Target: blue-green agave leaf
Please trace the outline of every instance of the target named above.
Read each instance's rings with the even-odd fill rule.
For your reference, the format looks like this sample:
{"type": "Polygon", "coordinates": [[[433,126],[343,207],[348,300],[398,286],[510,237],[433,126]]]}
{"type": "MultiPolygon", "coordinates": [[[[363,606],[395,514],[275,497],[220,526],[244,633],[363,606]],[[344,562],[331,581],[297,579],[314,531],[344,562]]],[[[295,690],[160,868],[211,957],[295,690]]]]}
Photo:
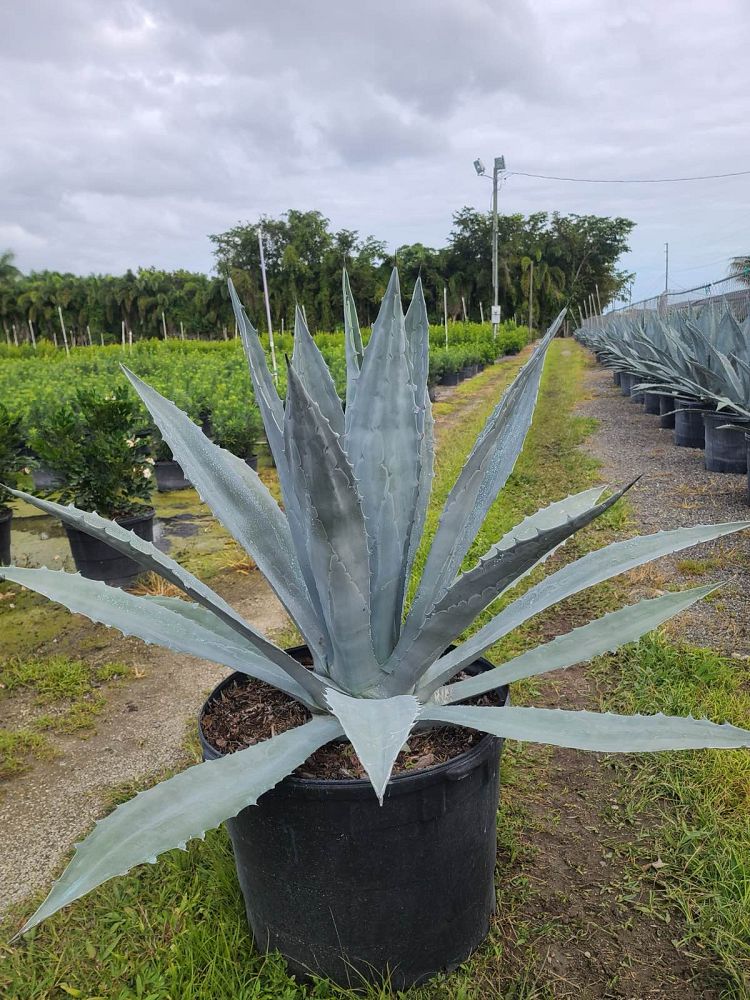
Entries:
{"type": "Polygon", "coordinates": [[[344,432],[344,412],[328,367],[310,333],[300,307],[296,306],[295,321],[294,344],[292,359],[295,372],[304,386],[309,396],[315,400],[334,431],[340,435],[344,432]]]}
{"type": "Polygon", "coordinates": [[[215,444],[176,406],[125,368],[126,374],[149,411],[173,453],[199,494],[238,543],[250,554],[289,613],[299,627],[314,656],[320,658],[325,646],[319,623],[303,581],[288,521],[258,475],[238,458],[215,444]]]}
{"type": "Polygon", "coordinates": [[[351,289],[348,275],[345,268],[342,276],[345,334],[345,350],[347,374],[346,402],[347,408],[351,407],[355,396],[358,376],[362,365],[364,350],[355,304],[351,289]]]}
{"type": "Polygon", "coordinates": [[[321,605],[318,599],[316,582],[307,554],[304,525],[295,492],[286,452],[284,437],[284,408],[273,381],[258,334],[248,319],[230,278],[229,290],[255,393],[255,398],[261,413],[269,446],[276,466],[288,522],[302,576],[316,619],[324,651],[313,653],[317,667],[323,668],[332,655],[330,640],[327,634],[321,605]]]}
{"type": "Polygon", "coordinates": [[[400,630],[407,563],[418,495],[420,441],[414,385],[409,361],[397,273],[394,269],[367,347],[358,380],[356,397],[346,413],[345,449],[358,484],[368,534],[370,554],[370,595],[372,640],[376,658],[384,664],[394,649],[400,630]]]}
{"type": "Polygon", "coordinates": [[[403,682],[414,681],[425,664],[431,664],[474,620],[490,603],[519,581],[577,531],[598,517],[616,503],[629,486],[599,504],[590,502],[603,491],[595,488],[553,504],[529,517],[490,548],[474,567],[457,578],[419,628],[413,632],[413,642],[410,648],[402,644],[405,654],[403,662],[394,674],[403,682]]]}
{"type": "Polygon", "coordinates": [[[328,705],[340,723],[369,777],[381,805],[396,758],[406,742],[412,727],[419,716],[421,706],[414,696],[401,695],[385,699],[354,698],[330,688],[326,693],[328,705]]]}
{"type": "Polygon", "coordinates": [[[405,317],[405,329],[408,357],[415,389],[415,400],[417,412],[417,430],[420,437],[418,468],[418,492],[410,535],[408,555],[404,578],[404,588],[400,603],[402,608],[417,551],[422,538],[431,492],[434,470],[434,424],[428,386],[429,362],[429,323],[421,279],[417,278],[413,295],[405,317]]]}
{"type": "Polygon", "coordinates": [[[582,663],[635,641],[714,591],[716,586],[704,586],[685,591],[672,593],[624,607],[534,648],[495,668],[442,688],[438,678],[419,692],[419,698],[426,700],[434,693],[434,700],[442,705],[464,700],[518,680],[582,663]]]}
{"type": "Polygon", "coordinates": [[[422,713],[422,719],[470,728],[504,738],[607,753],[624,753],[706,748],[735,749],[750,746],[750,731],[725,723],[720,725],[704,719],[674,717],[661,714],[624,716],[615,714],[522,707],[506,707],[438,706],[426,705],[422,713]]]}
{"type": "Polygon", "coordinates": [[[490,507],[511,473],[522,447],[535,407],[546,351],[560,326],[564,314],[563,310],[491,414],[445,503],[410,615],[420,620],[425,617],[445,592],[454,578],[490,507]]]}
{"type": "MultiPolygon", "coordinates": [[[[311,699],[307,691],[281,668],[251,646],[237,634],[231,639],[224,624],[219,618],[211,628],[206,627],[206,618],[199,618],[199,607],[177,600],[168,606],[162,599],[134,595],[124,590],[74,574],[43,568],[24,568],[12,566],[1,566],[0,578],[19,584],[101,624],[115,628],[127,636],[135,636],[147,642],[218,663],[270,683],[308,705],[311,699]]],[[[314,676],[311,683],[318,684],[314,676]]]]}
{"type": "Polygon", "coordinates": [[[318,589],[317,593],[333,652],[329,669],[330,675],[354,693],[373,684],[380,673],[373,651],[370,629],[369,557],[364,517],[357,482],[339,438],[290,365],[288,371],[285,425],[286,446],[296,499],[307,533],[305,539],[306,551],[318,589]]]}
{"type": "Polygon", "coordinates": [[[320,747],[341,735],[341,726],[331,716],[318,716],[298,728],[287,731],[267,741],[229,755],[191,767],[145,791],[141,792],[96,824],[91,834],[77,847],[72,860],[44,902],[18,933],[23,934],[51,915],[113,877],[125,874],[141,863],[154,863],[160,854],[178,847],[183,849],[189,840],[203,837],[205,832],[257,802],[260,796],[297,768],[320,747]]]}
{"type": "Polygon", "coordinates": [[[217,626],[221,621],[233,632],[235,643],[241,637],[259,652],[294,677],[312,693],[319,692],[319,686],[304,667],[251,626],[220,596],[151,543],[113,521],[108,520],[93,512],[82,511],[71,505],[66,506],[16,490],[10,490],[14,495],[72,527],[105,542],[113,548],[137,562],[144,570],[154,572],[183,591],[209,611],[217,626]]]}
{"type": "Polygon", "coordinates": [[[433,664],[425,673],[422,687],[429,687],[434,679],[441,678],[443,683],[469,663],[473,662],[483,651],[530,618],[562,600],[590,587],[659,557],[732,533],[750,528],[750,521],[682,528],[619,541],[588,554],[547,577],[527,591],[462,644],[433,664]]]}

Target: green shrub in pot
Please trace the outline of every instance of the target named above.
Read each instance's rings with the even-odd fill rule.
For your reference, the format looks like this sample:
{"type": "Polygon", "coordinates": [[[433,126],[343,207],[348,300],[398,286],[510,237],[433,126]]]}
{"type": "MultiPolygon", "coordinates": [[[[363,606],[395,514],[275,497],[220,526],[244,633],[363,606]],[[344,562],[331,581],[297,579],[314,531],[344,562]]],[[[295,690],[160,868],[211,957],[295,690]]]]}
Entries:
{"type": "Polygon", "coordinates": [[[8,504],[12,495],[2,486],[15,486],[24,462],[24,443],[21,431],[21,420],[11,416],[7,408],[0,403],[0,564],[10,562],[10,550],[12,511],[8,504]]]}
{"type": "Polygon", "coordinates": [[[71,401],[54,409],[31,430],[30,444],[43,463],[64,480],[58,494],[62,503],[73,503],[85,511],[94,511],[113,520],[127,518],[147,510],[153,486],[151,448],[147,427],[142,411],[126,386],[118,385],[105,394],[87,388],[78,390],[71,401]]]}
{"type": "Polygon", "coordinates": [[[425,524],[433,471],[432,415],[427,391],[428,325],[420,282],[405,317],[395,271],[365,349],[348,284],[344,279],[347,380],[345,413],[315,342],[299,324],[288,369],[286,403],[279,398],[258,337],[230,286],[242,338],[283,495],[284,511],[248,465],[211,441],[174,405],[131,373],[129,377],[190,480],[230,533],[247,549],[298,626],[314,660],[310,670],[262,635],[219,596],[158,549],[99,516],[21,494],[38,507],[116,547],[181,589],[187,599],[139,597],[61,572],[12,567],[0,575],[130,635],[220,663],[276,686],[310,709],[310,721],[260,744],[193,767],[137,795],[97,824],[23,932],[108,879],[194,838],[254,803],[324,744],[344,736],[351,742],[382,804],[395,759],[417,722],[447,724],[516,739],[607,752],[750,746],[750,731],[702,719],[603,714],[524,707],[484,707],[464,704],[466,699],[514,680],[570,666],[636,639],[711,591],[708,587],[664,595],[611,613],[480,675],[464,679],[459,676],[486,649],[532,617],[569,596],[662,555],[750,527],[750,522],[691,527],[615,542],[550,573],[493,616],[469,638],[448,650],[480,613],[575,533],[613,505],[623,490],[604,500],[598,487],[561,500],[526,518],[465,570],[463,562],[487,512],[510,475],[532,418],[546,351],[562,320],[560,315],[494,409],[447,498],[411,606],[406,608],[407,587],[425,524]]]}
{"type": "Polygon", "coordinates": [[[7,407],[0,402],[0,514],[8,508],[8,503],[11,498],[10,494],[4,487],[14,487],[17,483],[18,476],[24,466],[24,442],[21,429],[21,422],[19,418],[13,417],[7,407]]]}

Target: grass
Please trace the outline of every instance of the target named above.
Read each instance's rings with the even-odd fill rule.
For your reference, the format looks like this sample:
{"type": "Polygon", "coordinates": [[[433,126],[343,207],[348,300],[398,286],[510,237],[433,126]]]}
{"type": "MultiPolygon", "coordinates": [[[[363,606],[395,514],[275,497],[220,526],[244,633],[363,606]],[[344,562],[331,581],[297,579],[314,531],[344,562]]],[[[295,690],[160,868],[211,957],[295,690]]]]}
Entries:
{"type": "MultiPolygon", "coordinates": [[[[41,732],[76,733],[92,730],[97,716],[106,704],[101,690],[107,685],[133,675],[133,668],[118,662],[107,662],[96,665],[81,659],[72,659],[63,655],[49,657],[31,658],[12,657],[0,663],[0,699],[11,699],[21,694],[31,695],[35,706],[48,706],[50,711],[42,713],[36,711],[27,726],[18,730],[3,730],[10,745],[14,741],[28,744],[28,752],[37,755],[45,750],[44,741],[37,735],[41,732]]],[[[4,761],[4,755],[0,753],[0,761],[4,761]]]]}
{"type": "MultiPolygon", "coordinates": [[[[637,812],[657,808],[660,817],[646,850],[650,861],[658,855],[666,864],[657,871],[661,912],[670,905],[682,912],[687,924],[686,945],[714,956],[726,980],[724,997],[742,1000],[750,995],[750,754],[743,752],[704,751],[643,755],[623,786],[628,808],[637,812]]],[[[618,682],[606,699],[606,707],[615,711],[705,716],[720,723],[728,719],[739,726],[750,727],[750,697],[747,662],[722,657],[709,650],[671,643],[656,634],[599,661],[598,669],[618,682]]]]}
{"type": "Polygon", "coordinates": [[[26,770],[30,763],[30,758],[41,759],[50,757],[54,752],[47,740],[41,735],[28,729],[12,730],[0,729],[0,779],[10,778],[26,770]]]}

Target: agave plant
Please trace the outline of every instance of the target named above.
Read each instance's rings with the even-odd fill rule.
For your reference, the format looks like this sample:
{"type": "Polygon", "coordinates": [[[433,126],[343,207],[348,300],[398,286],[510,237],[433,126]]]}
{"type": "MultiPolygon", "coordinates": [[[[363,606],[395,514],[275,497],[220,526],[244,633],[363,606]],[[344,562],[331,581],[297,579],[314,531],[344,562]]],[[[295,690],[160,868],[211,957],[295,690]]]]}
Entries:
{"type": "Polygon", "coordinates": [[[547,348],[562,321],[561,313],[489,417],[445,503],[411,607],[405,610],[407,589],[424,528],[433,474],[433,424],[427,387],[428,323],[420,281],[404,317],[395,270],[365,350],[346,274],[343,278],[347,380],[345,411],[321,355],[298,311],[285,403],[279,398],[259,339],[230,284],[230,290],[268,440],[279,472],[284,511],[249,466],[211,442],[185,414],[130,372],[126,372],[178,462],[216,516],[256,562],[300,630],[314,660],[309,670],[242,619],[223,599],[148,542],[97,515],[17,493],[46,512],[106,542],[181,589],[187,598],[139,597],[78,576],[44,569],[4,568],[1,575],[131,636],[220,663],[277,687],[310,709],[310,721],[258,745],[190,768],[140,794],[98,823],[23,932],[109,878],[195,838],[253,803],[325,743],[344,737],[351,742],[382,804],[396,756],[417,722],[459,726],[516,739],[608,752],[750,746],[750,731],[701,719],[612,715],[525,707],[477,707],[462,702],[516,679],[572,666],[641,636],[708,593],[708,587],[667,595],[618,610],[477,676],[458,677],[482,652],[525,621],[559,601],[654,558],[750,526],[748,522],[685,528],[617,542],[565,566],[533,585],[457,647],[446,651],[486,607],[577,531],[612,506],[623,491],[602,500],[602,489],[590,489],[534,513],[492,546],[476,564],[461,568],[488,510],[511,473],[531,421],[547,348]]]}
{"type": "Polygon", "coordinates": [[[624,314],[598,318],[580,329],[576,336],[599,354],[608,366],[637,376],[639,390],[669,393],[709,401],[743,419],[750,419],[750,318],[739,324],[728,305],[708,305],[697,314],[674,310],[663,318],[652,312],[644,316],[624,314]]]}

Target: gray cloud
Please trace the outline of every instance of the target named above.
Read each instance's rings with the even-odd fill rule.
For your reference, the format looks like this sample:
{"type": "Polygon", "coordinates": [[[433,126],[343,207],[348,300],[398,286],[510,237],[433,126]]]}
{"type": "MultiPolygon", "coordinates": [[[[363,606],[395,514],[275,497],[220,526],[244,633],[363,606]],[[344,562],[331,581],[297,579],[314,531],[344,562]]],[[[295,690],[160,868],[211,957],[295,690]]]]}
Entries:
{"type": "MultiPolygon", "coordinates": [[[[465,203],[487,207],[489,186],[475,178],[470,161],[504,152],[510,169],[580,176],[667,176],[741,169],[748,164],[746,47],[750,10],[741,0],[717,0],[709,12],[702,0],[635,1],[619,8],[602,0],[530,0],[512,5],[493,0],[388,0],[352,2],[152,0],[98,4],[91,0],[33,0],[5,6],[0,46],[4,99],[0,117],[0,245],[15,248],[22,266],[98,271],[150,264],[210,268],[208,233],[286,207],[319,208],[337,225],[374,233],[394,245],[411,240],[440,244],[448,233],[451,212],[465,203]]],[[[660,289],[664,241],[671,243],[675,287],[722,273],[726,256],[744,251],[750,192],[749,179],[662,186],[575,185],[510,176],[500,197],[503,211],[559,210],[625,215],[638,221],[629,267],[638,271],[643,295],[660,289]]]]}

